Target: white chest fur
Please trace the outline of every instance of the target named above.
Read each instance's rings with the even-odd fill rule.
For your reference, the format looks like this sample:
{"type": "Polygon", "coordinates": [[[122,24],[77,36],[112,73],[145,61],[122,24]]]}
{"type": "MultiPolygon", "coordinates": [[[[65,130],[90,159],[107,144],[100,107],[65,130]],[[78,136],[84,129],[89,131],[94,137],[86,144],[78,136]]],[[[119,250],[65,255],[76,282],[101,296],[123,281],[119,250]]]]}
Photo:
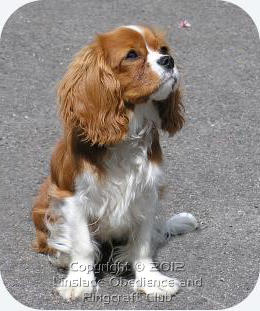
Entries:
{"type": "Polygon", "coordinates": [[[147,153],[151,146],[154,127],[159,121],[159,117],[151,102],[150,104],[140,105],[135,109],[135,115],[132,119],[130,126],[129,136],[126,141],[108,149],[108,153],[105,161],[106,177],[103,181],[99,181],[92,175],[85,171],[77,180],[76,185],[76,196],[80,198],[86,209],[87,217],[98,220],[98,224],[97,235],[102,239],[108,236],[119,237],[134,226],[138,224],[148,213],[152,214],[157,203],[158,189],[161,173],[160,167],[148,160],[147,153]]]}
{"type": "Polygon", "coordinates": [[[107,174],[104,180],[100,182],[92,175],[86,172],[77,179],[76,190],[76,196],[79,197],[85,207],[87,216],[91,219],[98,219],[98,228],[96,233],[102,240],[109,236],[118,237],[127,231],[145,217],[147,213],[152,213],[157,200],[157,190],[160,179],[161,171],[158,165],[152,163],[147,157],[147,151],[150,147],[152,134],[150,130],[141,137],[133,139],[118,145],[112,148],[108,151],[108,157],[105,164],[107,174]]]}

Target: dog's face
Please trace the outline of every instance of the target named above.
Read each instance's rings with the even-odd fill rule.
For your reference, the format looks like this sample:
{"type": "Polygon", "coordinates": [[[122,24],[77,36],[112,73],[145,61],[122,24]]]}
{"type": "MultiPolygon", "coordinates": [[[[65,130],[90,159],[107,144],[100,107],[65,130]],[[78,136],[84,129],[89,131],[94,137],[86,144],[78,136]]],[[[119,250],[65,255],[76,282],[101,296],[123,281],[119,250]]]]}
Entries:
{"type": "Polygon", "coordinates": [[[162,34],[148,28],[137,26],[127,26],[119,28],[112,32],[99,36],[99,42],[105,52],[106,61],[111,67],[121,86],[123,100],[133,103],[138,103],[149,97],[155,100],[162,100],[166,99],[173,89],[178,85],[179,77],[178,71],[174,63],[174,59],[170,54],[170,50],[162,34]]]}
{"type": "Polygon", "coordinates": [[[60,84],[58,93],[59,97],[61,115],[68,132],[77,131],[86,140],[93,144],[104,145],[114,144],[123,140],[128,134],[132,111],[136,105],[144,104],[153,101],[161,121],[160,128],[173,134],[183,126],[181,94],[179,88],[179,75],[172,56],[162,34],[146,27],[136,26],[122,26],[110,32],[98,35],[92,43],[81,50],[74,59],[60,84]]]}

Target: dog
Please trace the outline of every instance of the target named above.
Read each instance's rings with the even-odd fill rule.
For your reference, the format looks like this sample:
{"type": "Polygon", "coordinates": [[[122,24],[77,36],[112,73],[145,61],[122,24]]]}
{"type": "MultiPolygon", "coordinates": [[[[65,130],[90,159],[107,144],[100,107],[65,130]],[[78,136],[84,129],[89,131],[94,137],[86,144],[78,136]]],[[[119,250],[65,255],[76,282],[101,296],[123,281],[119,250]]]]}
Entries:
{"type": "Polygon", "coordinates": [[[183,233],[194,230],[198,225],[196,219],[189,213],[179,214],[156,230],[155,213],[158,205],[163,176],[161,166],[163,158],[159,138],[159,131],[169,132],[170,137],[181,129],[184,123],[184,112],[180,82],[180,75],[163,33],[150,27],[130,25],[119,27],[109,32],[97,35],[93,42],[80,50],[73,60],[58,87],[58,106],[64,129],[63,136],[53,151],[50,167],[50,175],[42,185],[33,207],[32,216],[36,229],[36,239],[32,247],[38,252],[52,255],[58,265],[66,265],[69,269],[65,286],[58,286],[57,290],[64,299],[70,300],[93,292],[97,287],[93,268],[98,257],[100,243],[122,239],[127,241],[117,249],[117,260],[131,262],[135,276],[135,290],[147,294],[163,296],[170,296],[176,294],[180,287],[179,281],[168,277],[159,272],[153,262],[154,242],[173,234],[183,233]],[[84,281],[87,286],[71,286],[74,280],[84,281]],[[83,271],[72,269],[72,263],[86,267],[83,271]]]}

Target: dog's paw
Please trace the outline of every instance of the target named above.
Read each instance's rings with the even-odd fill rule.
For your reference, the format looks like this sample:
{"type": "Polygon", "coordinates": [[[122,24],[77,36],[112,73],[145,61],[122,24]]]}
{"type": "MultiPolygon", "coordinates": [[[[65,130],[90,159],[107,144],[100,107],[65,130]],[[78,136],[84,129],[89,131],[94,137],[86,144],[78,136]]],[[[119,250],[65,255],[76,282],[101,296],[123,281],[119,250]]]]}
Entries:
{"type": "Polygon", "coordinates": [[[175,215],[168,220],[165,225],[165,232],[164,237],[168,238],[175,235],[187,233],[193,231],[199,227],[198,223],[196,219],[193,215],[189,213],[184,212],[175,215]]]}
{"type": "Polygon", "coordinates": [[[77,299],[79,297],[84,298],[84,295],[93,293],[94,291],[98,289],[98,287],[96,283],[95,278],[93,273],[88,274],[84,273],[70,272],[68,276],[64,279],[56,289],[59,294],[66,300],[68,301],[77,299]]]}
{"type": "Polygon", "coordinates": [[[163,296],[172,296],[176,294],[179,290],[180,288],[180,283],[177,279],[173,278],[170,278],[164,275],[157,271],[152,272],[146,273],[140,276],[135,280],[134,289],[135,291],[145,293],[146,295],[158,297],[163,296]]]}

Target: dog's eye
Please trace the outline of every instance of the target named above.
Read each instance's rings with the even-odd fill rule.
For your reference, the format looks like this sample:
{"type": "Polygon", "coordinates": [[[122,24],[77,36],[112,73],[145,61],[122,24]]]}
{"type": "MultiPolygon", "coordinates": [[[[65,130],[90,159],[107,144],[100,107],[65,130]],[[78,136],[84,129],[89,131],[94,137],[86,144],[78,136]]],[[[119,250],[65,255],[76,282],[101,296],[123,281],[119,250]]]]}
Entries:
{"type": "Polygon", "coordinates": [[[138,55],[135,50],[131,50],[127,53],[126,58],[127,59],[134,59],[138,58],[138,55]]]}
{"type": "Polygon", "coordinates": [[[160,46],[159,53],[161,54],[165,54],[163,55],[169,54],[169,50],[167,46],[162,46],[161,48],[160,46]]]}

